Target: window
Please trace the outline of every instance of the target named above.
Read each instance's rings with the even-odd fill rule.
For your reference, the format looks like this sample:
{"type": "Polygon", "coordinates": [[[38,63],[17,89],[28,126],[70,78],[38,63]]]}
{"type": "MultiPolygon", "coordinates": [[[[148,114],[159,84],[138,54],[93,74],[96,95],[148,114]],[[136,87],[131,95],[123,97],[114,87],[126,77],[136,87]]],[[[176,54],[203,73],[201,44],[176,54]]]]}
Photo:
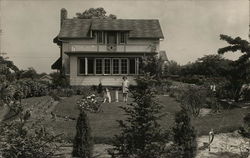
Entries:
{"type": "Polygon", "coordinates": [[[126,59],[121,59],[121,74],[127,74],[128,72],[128,60],[126,59]]]}
{"type": "Polygon", "coordinates": [[[119,74],[119,59],[113,59],[113,74],[119,74]]]}
{"type": "Polygon", "coordinates": [[[79,61],[79,74],[85,74],[85,58],[80,58],[79,61]]]}
{"type": "Polygon", "coordinates": [[[116,32],[107,32],[107,44],[116,44],[117,42],[117,36],[116,32]]]}
{"type": "Polygon", "coordinates": [[[125,44],[126,42],[126,36],[125,32],[120,32],[119,41],[120,44],[125,44]]]}
{"type": "Polygon", "coordinates": [[[136,72],[136,63],[135,58],[130,58],[129,61],[129,73],[131,74],[135,74],[136,72]]]}
{"type": "Polygon", "coordinates": [[[97,32],[97,43],[102,44],[104,44],[104,33],[102,32],[97,32]]]}
{"type": "Polygon", "coordinates": [[[88,74],[94,74],[94,58],[88,58],[87,63],[88,70],[88,74]]]}
{"type": "Polygon", "coordinates": [[[138,59],[140,58],[86,58],[83,57],[78,59],[78,74],[83,75],[95,75],[93,74],[100,75],[123,75],[127,74],[134,75],[138,73],[138,59]]]}
{"type": "Polygon", "coordinates": [[[111,60],[109,59],[104,59],[104,74],[110,74],[111,72],[111,60]]]}
{"type": "Polygon", "coordinates": [[[102,59],[96,59],[96,74],[102,74],[102,70],[103,66],[102,67],[103,63],[102,65],[102,59]]]}

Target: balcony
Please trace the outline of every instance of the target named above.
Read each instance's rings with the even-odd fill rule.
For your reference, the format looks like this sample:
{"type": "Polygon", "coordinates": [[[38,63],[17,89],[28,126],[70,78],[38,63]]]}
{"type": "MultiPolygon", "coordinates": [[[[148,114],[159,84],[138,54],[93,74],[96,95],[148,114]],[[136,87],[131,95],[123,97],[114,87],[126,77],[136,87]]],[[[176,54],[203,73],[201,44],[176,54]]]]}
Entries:
{"type": "Polygon", "coordinates": [[[92,44],[73,44],[69,45],[69,50],[73,52],[79,52],[83,51],[92,52],[158,52],[159,50],[159,45],[154,45],[154,46],[147,44],[128,44],[122,45],[124,44],[119,45],[113,44],[104,45],[92,44]]]}

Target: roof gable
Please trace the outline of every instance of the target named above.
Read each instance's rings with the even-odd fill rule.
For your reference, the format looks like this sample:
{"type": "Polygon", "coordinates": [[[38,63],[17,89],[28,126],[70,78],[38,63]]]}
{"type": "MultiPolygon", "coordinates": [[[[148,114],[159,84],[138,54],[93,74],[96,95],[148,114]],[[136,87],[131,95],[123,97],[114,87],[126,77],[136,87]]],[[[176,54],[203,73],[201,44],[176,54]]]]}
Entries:
{"type": "Polygon", "coordinates": [[[78,19],[74,18],[76,19],[67,19],[63,21],[63,23],[62,27],[58,36],[60,38],[90,38],[88,34],[90,30],[97,31],[129,31],[129,38],[164,38],[163,35],[160,25],[159,21],[155,19],[148,20],[144,19],[78,19]]]}

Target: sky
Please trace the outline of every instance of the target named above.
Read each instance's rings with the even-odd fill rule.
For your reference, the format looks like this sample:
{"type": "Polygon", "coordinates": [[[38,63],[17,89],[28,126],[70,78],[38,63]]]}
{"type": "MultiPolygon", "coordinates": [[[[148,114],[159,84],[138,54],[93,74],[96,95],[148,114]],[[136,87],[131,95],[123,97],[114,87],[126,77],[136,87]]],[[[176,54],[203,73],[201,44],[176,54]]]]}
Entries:
{"type": "MultiPolygon", "coordinates": [[[[29,66],[35,68],[39,73],[44,72],[48,73],[52,71],[50,67],[59,56],[59,47],[53,43],[53,38],[59,33],[60,15],[60,8],[67,8],[69,18],[74,17],[76,12],[82,12],[87,9],[92,8],[102,7],[106,10],[108,14],[115,14],[118,18],[131,19],[159,19],[165,40],[161,41],[160,49],[166,51],[169,60],[175,60],[181,65],[192,62],[201,57],[208,54],[216,54],[218,49],[228,44],[224,41],[220,41],[219,34],[226,34],[235,37],[239,36],[244,39],[248,40],[249,28],[249,0],[0,0],[0,8],[2,36],[1,37],[1,51],[6,52],[8,57],[21,69],[27,69],[29,66]]],[[[228,53],[225,57],[231,59],[236,59],[240,53],[228,53]]]]}

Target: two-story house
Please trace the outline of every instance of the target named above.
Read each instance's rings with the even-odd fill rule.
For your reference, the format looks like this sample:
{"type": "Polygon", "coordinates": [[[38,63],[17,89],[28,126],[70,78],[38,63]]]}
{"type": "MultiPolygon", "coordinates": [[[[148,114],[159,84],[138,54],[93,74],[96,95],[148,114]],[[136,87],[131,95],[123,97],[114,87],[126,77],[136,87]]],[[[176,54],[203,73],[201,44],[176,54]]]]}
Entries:
{"type": "Polygon", "coordinates": [[[88,86],[101,84],[108,86],[121,86],[122,76],[127,76],[132,84],[136,75],[140,74],[140,67],[141,57],[154,54],[159,54],[159,48],[160,40],[164,38],[159,21],[154,19],[147,20],[143,19],[79,19],[75,18],[71,19],[67,19],[67,11],[63,8],[61,11],[61,27],[58,35],[53,42],[58,44],[60,48],[60,58],[52,65],[52,69],[58,69],[69,76],[71,86],[72,85],[83,85],[88,86]]]}

